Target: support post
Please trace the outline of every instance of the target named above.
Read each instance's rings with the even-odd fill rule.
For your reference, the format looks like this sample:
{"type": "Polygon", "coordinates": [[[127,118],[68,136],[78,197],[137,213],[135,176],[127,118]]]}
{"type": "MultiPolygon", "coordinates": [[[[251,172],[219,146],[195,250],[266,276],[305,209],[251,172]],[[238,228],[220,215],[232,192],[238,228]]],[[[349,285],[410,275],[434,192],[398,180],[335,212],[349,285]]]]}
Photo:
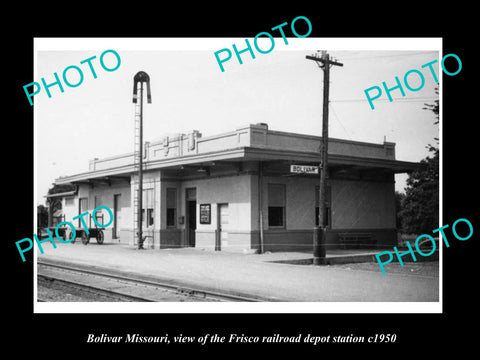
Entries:
{"type": "Polygon", "coordinates": [[[313,259],[313,264],[316,265],[325,265],[326,263],[326,239],[325,234],[322,228],[318,226],[314,226],[314,236],[313,259]]]}
{"type": "Polygon", "coordinates": [[[138,199],[137,218],[137,222],[138,238],[137,239],[138,249],[143,249],[143,237],[142,220],[143,198],[143,82],[140,82],[140,109],[139,120],[140,124],[139,135],[139,163],[138,178],[139,182],[138,191],[138,199]]]}
{"type": "Polygon", "coordinates": [[[259,161],[258,176],[258,197],[259,219],[259,233],[260,231],[259,238],[260,244],[259,249],[259,253],[262,254],[264,253],[264,240],[263,217],[263,199],[262,195],[263,189],[263,165],[262,161],[259,161]]]}
{"type": "Polygon", "coordinates": [[[215,229],[215,251],[220,251],[221,249],[221,241],[220,234],[221,236],[220,229],[216,228],[218,229],[215,229]]]}
{"type": "Polygon", "coordinates": [[[143,89],[144,91],[143,83],[146,82],[147,94],[147,102],[151,104],[150,77],[144,71],[140,71],[134,76],[133,99],[133,103],[137,103],[137,99],[138,83],[140,83],[139,111],[138,115],[139,119],[138,158],[138,178],[139,184],[138,188],[137,217],[137,239],[138,249],[143,249],[143,241],[144,243],[142,224],[143,194],[143,89]]]}

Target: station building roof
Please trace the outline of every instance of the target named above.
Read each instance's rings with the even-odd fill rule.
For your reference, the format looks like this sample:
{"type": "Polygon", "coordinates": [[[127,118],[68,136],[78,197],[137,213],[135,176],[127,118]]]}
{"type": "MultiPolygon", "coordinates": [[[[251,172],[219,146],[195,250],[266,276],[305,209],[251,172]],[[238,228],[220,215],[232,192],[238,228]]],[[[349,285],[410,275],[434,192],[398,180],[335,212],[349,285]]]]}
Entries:
{"type": "MultiPolygon", "coordinates": [[[[317,136],[270,130],[267,124],[261,123],[238,128],[230,132],[204,137],[196,130],[189,133],[166,136],[160,140],[144,143],[144,156],[143,163],[145,171],[161,170],[175,172],[191,169],[201,170],[224,166],[240,166],[245,162],[259,162],[275,163],[284,166],[295,164],[317,165],[321,162],[320,149],[321,137],[317,136]]],[[[395,143],[387,142],[380,144],[329,138],[328,151],[329,169],[362,169],[381,170],[391,173],[403,173],[421,169],[421,163],[401,161],[395,159],[395,143]]],[[[135,173],[134,152],[131,153],[91,160],[89,164],[89,171],[55,179],[56,184],[78,183],[96,181],[108,183],[113,180],[130,180],[131,175],[135,173]]]]}

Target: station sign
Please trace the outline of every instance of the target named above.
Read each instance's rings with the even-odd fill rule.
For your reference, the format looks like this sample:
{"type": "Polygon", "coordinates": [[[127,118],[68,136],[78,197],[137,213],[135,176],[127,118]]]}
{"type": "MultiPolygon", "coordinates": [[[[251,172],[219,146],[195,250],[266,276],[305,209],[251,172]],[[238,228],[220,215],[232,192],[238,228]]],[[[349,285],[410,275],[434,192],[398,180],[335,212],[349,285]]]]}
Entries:
{"type": "Polygon", "coordinates": [[[290,171],[291,173],[308,174],[319,174],[319,168],[318,166],[300,165],[290,165],[290,171]]]}

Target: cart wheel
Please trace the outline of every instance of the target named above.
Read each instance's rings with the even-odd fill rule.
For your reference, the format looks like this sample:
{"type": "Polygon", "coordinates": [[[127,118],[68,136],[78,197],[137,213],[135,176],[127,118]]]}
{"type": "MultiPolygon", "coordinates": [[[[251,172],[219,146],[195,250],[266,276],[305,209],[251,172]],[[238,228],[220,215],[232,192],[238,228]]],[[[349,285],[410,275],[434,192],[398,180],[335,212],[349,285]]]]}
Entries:
{"type": "Polygon", "coordinates": [[[104,240],[104,234],[102,230],[98,230],[97,237],[96,235],[96,240],[98,244],[103,244],[104,240]]]}
{"type": "Polygon", "coordinates": [[[81,239],[83,244],[86,245],[89,243],[90,237],[85,231],[83,232],[82,233],[81,239]]]}
{"type": "Polygon", "coordinates": [[[67,230],[66,232],[65,230],[65,235],[63,236],[63,240],[66,241],[71,242],[73,244],[75,242],[77,235],[76,233],[74,238],[73,235],[73,231],[71,230],[67,230]]]}

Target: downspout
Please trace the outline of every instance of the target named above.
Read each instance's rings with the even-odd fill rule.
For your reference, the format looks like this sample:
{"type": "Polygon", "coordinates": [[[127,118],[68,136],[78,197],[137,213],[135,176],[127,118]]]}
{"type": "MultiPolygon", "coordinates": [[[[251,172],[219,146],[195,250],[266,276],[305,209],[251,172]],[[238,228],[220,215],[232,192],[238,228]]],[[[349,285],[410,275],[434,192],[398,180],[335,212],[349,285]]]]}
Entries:
{"type": "Polygon", "coordinates": [[[260,241],[260,254],[264,254],[264,242],[263,221],[263,204],[262,195],[263,189],[262,185],[263,183],[262,179],[263,175],[262,173],[263,165],[261,161],[259,161],[258,176],[258,197],[259,219],[260,241]]]}

